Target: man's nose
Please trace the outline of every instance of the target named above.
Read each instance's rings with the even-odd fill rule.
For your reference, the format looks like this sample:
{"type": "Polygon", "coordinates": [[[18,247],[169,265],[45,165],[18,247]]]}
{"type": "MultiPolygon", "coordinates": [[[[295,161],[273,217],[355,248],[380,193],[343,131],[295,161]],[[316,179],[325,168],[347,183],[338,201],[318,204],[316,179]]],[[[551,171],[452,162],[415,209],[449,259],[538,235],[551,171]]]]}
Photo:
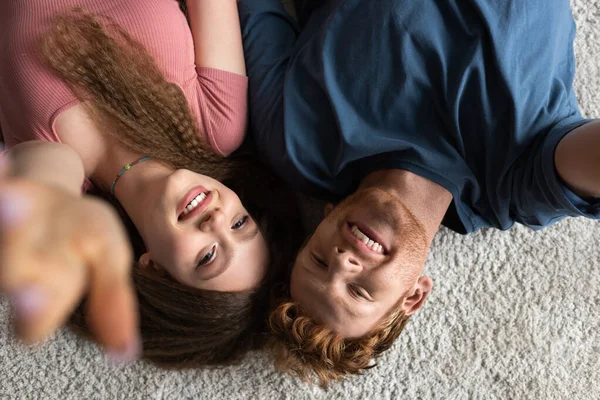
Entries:
{"type": "Polygon", "coordinates": [[[360,262],[351,252],[346,250],[340,246],[335,246],[332,253],[331,258],[329,269],[331,274],[355,274],[361,272],[363,268],[360,262]]]}

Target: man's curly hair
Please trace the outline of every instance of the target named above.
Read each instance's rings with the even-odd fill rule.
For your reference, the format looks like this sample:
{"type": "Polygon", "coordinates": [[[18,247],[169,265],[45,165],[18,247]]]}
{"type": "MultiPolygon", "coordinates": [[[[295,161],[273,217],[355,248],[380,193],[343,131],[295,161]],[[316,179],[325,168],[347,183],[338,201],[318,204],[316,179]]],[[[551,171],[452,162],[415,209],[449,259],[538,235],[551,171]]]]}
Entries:
{"type": "Polygon", "coordinates": [[[374,360],[391,347],[406,325],[410,317],[405,314],[401,306],[403,298],[388,312],[371,332],[361,338],[346,339],[325,325],[318,324],[306,314],[299,304],[286,298],[275,300],[273,311],[269,315],[269,326],[272,333],[266,346],[274,355],[276,367],[281,370],[308,382],[318,383],[321,387],[326,387],[333,381],[341,381],[346,375],[357,374],[376,365],[374,360]]]}

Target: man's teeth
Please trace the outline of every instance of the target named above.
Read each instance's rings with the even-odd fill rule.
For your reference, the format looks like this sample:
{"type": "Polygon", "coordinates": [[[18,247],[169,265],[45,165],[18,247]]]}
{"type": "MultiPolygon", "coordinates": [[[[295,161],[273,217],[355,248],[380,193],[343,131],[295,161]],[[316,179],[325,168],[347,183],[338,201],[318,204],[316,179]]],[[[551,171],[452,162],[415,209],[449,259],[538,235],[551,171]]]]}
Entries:
{"type": "Polygon", "coordinates": [[[181,215],[184,216],[188,214],[190,212],[200,204],[201,204],[203,200],[207,197],[207,193],[201,193],[192,200],[184,209],[181,215]]]}
{"type": "Polygon", "coordinates": [[[366,246],[375,251],[379,253],[383,253],[383,246],[377,242],[376,242],[371,239],[365,234],[355,225],[354,225],[351,230],[352,234],[358,239],[363,242],[366,246]]]}

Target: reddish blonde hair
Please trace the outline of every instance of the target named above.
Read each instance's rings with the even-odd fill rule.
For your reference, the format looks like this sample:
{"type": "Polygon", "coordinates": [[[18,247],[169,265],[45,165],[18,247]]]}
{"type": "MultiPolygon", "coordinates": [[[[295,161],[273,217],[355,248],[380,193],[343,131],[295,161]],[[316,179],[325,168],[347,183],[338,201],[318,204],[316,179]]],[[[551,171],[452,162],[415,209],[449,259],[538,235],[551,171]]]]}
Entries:
{"type": "Polygon", "coordinates": [[[327,387],[331,381],[341,381],[345,376],[360,373],[375,366],[374,360],[391,347],[406,325],[410,317],[405,314],[400,306],[403,298],[383,317],[379,325],[366,335],[360,338],[346,339],[325,325],[320,325],[307,315],[298,303],[285,299],[279,299],[269,317],[269,325],[271,334],[266,347],[273,353],[277,368],[305,381],[316,383],[323,387],[327,387]]]}

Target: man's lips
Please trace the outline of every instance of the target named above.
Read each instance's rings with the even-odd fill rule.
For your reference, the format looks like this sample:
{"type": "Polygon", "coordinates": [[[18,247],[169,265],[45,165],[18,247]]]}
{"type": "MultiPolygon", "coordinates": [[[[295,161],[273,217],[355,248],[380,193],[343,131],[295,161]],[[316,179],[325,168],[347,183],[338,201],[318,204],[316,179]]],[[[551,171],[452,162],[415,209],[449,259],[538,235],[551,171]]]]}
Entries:
{"type": "Polygon", "coordinates": [[[209,205],[212,199],[212,192],[209,192],[205,187],[201,186],[196,186],[188,192],[188,193],[181,202],[178,208],[177,217],[180,220],[188,219],[188,218],[201,212],[209,205]],[[188,204],[198,196],[203,193],[208,193],[205,199],[190,212],[185,215],[182,215],[188,204]]]}
{"type": "Polygon", "coordinates": [[[355,244],[358,248],[364,251],[381,256],[389,253],[389,248],[387,244],[383,242],[381,236],[361,223],[351,222],[347,222],[344,226],[343,231],[347,238],[350,242],[355,244]],[[380,244],[383,248],[383,254],[371,248],[361,240],[355,236],[352,232],[352,226],[356,226],[361,232],[367,236],[372,240],[380,244]]]}

